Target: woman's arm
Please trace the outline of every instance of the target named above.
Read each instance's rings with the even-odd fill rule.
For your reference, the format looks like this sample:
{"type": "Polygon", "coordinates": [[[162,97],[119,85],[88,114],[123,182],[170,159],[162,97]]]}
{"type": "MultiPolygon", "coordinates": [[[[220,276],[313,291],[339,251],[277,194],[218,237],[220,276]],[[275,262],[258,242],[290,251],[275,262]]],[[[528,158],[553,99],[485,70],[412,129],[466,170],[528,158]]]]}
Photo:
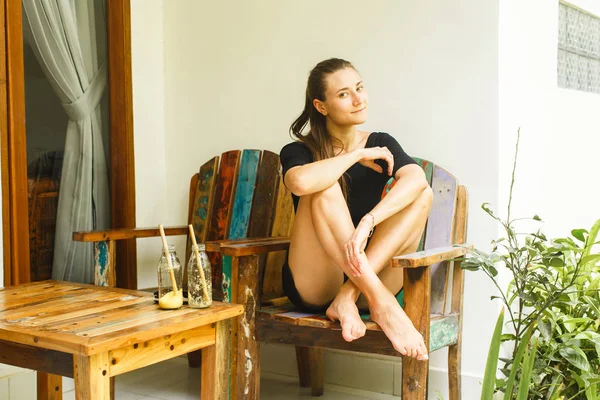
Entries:
{"type": "Polygon", "coordinates": [[[334,157],[294,167],[288,170],[284,177],[284,182],[287,188],[295,195],[300,196],[311,194],[324,190],[336,183],[341,176],[353,165],[358,162],[378,172],[383,172],[382,168],[373,162],[373,160],[382,159],[388,163],[388,174],[391,174],[393,169],[393,156],[387,148],[383,147],[357,149],[334,157]]]}
{"type": "MultiPolygon", "coordinates": [[[[375,206],[371,212],[375,220],[374,225],[378,224],[391,216],[396,214],[415,201],[429,186],[423,169],[419,165],[411,164],[403,167],[398,170],[395,175],[396,183],[383,199],[375,206]]],[[[373,223],[372,218],[366,216],[362,218],[370,225],[373,223]]]]}

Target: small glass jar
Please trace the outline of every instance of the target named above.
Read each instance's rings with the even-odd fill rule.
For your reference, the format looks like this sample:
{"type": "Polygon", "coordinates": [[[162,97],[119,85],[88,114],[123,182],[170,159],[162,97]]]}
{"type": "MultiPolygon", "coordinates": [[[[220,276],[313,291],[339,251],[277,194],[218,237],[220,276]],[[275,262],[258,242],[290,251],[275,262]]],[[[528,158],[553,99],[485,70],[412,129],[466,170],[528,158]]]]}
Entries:
{"type": "Polygon", "coordinates": [[[164,254],[164,250],[161,254],[161,257],[158,263],[158,291],[159,307],[163,309],[177,309],[181,307],[183,303],[183,289],[182,291],[183,270],[179,259],[176,253],[174,245],[168,245],[169,257],[171,261],[173,276],[171,273],[167,259],[164,254]],[[172,275],[175,279],[177,289],[177,293],[173,292],[172,275]]]}
{"type": "Polygon", "coordinates": [[[199,244],[195,246],[193,244],[188,265],[188,305],[193,308],[208,308],[212,303],[211,265],[205,250],[205,244],[199,244]],[[200,259],[200,267],[199,269],[196,253],[197,253],[200,259]],[[200,269],[201,268],[203,272],[203,277],[200,269]]]}

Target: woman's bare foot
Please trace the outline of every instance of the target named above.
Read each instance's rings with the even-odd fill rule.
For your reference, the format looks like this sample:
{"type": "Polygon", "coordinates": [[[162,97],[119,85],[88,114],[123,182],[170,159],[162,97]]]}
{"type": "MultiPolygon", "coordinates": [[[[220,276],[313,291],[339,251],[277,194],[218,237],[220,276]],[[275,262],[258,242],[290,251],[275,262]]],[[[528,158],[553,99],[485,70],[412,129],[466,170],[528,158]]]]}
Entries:
{"type": "Polygon", "coordinates": [[[421,360],[428,360],[428,351],[421,334],[415,328],[410,320],[390,292],[382,295],[377,299],[377,303],[371,304],[371,319],[378,323],[396,350],[403,355],[421,360]]]}
{"type": "Polygon", "coordinates": [[[334,300],[327,310],[326,313],[327,317],[332,320],[340,322],[342,329],[342,336],[346,341],[350,342],[364,336],[366,331],[366,326],[360,317],[358,309],[353,299],[349,296],[339,294],[334,300]]]}

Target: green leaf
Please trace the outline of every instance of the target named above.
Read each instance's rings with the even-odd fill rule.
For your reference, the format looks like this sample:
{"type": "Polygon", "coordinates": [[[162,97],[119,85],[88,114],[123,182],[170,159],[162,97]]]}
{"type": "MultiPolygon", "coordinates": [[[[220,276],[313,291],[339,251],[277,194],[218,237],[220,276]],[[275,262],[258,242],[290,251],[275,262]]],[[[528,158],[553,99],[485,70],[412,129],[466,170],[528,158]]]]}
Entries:
{"type": "Polygon", "coordinates": [[[529,342],[532,333],[535,325],[531,325],[527,330],[524,335],[521,339],[516,352],[512,367],[511,366],[510,374],[507,380],[507,385],[504,397],[504,400],[510,400],[512,397],[513,388],[515,383],[516,375],[518,371],[521,366],[521,360],[529,342]]]}
{"type": "Polygon", "coordinates": [[[516,336],[513,334],[502,334],[501,337],[501,341],[503,342],[508,341],[512,341],[516,339],[516,336]]]}
{"type": "Polygon", "coordinates": [[[594,384],[588,387],[585,392],[587,400],[598,400],[597,391],[597,386],[594,384]]]}
{"type": "Polygon", "coordinates": [[[552,322],[543,320],[541,316],[538,319],[538,327],[545,340],[550,340],[552,335],[552,322]]]}
{"type": "Polygon", "coordinates": [[[562,259],[557,257],[553,257],[550,261],[550,265],[554,268],[563,268],[565,264],[563,260],[562,259]]]}
{"type": "Polygon", "coordinates": [[[531,382],[531,378],[537,351],[538,340],[537,339],[533,342],[533,346],[531,350],[525,357],[523,361],[523,369],[519,385],[517,396],[517,400],[528,400],[529,388],[531,382]]]}
{"type": "Polygon", "coordinates": [[[577,368],[584,371],[590,371],[590,365],[585,354],[581,349],[572,347],[561,347],[558,352],[570,363],[577,368]]]}
{"type": "Polygon", "coordinates": [[[519,293],[518,296],[522,299],[529,302],[534,303],[536,302],[536,298],[533,296],[527,293],[519,293]]]}
{"type": "Polygon", "coordinates": [[[552,382],[546,398],[554,400],[559,398],[559,396],[561,393],[563,377],[560,372],[553,374],[554,378],[552,380],[552,382]]]}
{"type": "Polygon", "coordinates": [[[504,309],[502,309],[499,316],[491,339],[482,386],[481,400],[491,400],[493,397],[495,386],[499,351],[501,342],[502,328],[504,320],[504,309]]]}
{"type": "Polygon", "coordinates": [[[493,212],[490,208],[491,203],[483,203],[481,207],[483,210],[493,218],[498,221],[501,222],[500,220],[493,212]]]}
{"type": "Polygon", "coordinates": [[[575,229],[571,231],[572,236],[579,240],[583,242],[585,242],[585,234],[589,233],[584,229],[575,229]]]}
{"type": "Polygon", "coordinates": [[[582,266],[584,266],[590,263],[594,263],[595,264],[599,259],[600,261],[600,254],[592,254],[594,255],[589,255],[585,256],[581,259],[580,264],[582,266]]]}

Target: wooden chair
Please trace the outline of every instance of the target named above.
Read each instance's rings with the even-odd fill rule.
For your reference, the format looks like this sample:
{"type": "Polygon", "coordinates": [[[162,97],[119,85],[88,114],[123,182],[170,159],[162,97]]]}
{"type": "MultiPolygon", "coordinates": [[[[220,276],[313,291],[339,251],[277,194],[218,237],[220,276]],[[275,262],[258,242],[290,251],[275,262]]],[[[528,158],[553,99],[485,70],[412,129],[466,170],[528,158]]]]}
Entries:
{"type": "MultiPolygon", "coordinates": [[[[192,177],[190,187],[189,222],[193,224],[199,242],[206,242],[213,268],[213,298],[245,305],[245,313],[231,329],[230,360],[232,377],[230,381],[230,399],[258,399],[260,378],[259,341],[292,344],[296,346],[300,384],[312,387],[312,395],[323,394],[323,348],[333,348],[361,352],[399,356],[376,323],[366,320],[368,330],[365,337],[351,343],[343,341],[338,323],[331,322],[324,316],[298,313],[283,295],[281,287],[281,267],[285,258],[294,216],[291,195],[283,184],[278,155],[269,151],[249,150],[227,152],[210,160],[192,177]]],[[[452,269],[450,261],[466,253],[466,246],[454,246],[466,243],[467,193],[447,171],[426,160],[417,160],[424,169],[434,192],[433,204],[422,242],[425,251],[393,258],[393,266],[405,268],[405,311],[428,343],[430,352],[449,346],[449,362],[450,399],[460,399],[460,366],[463,288],[463,273],[457,261],[452,269]]],[[[103,232],[75,233],[74,239],[96,242],[96,280],[98,284],[114,283],[114,240],[158,236],[158,229],[145,229],[121,229],[103,232]]],[[[407,359],[403,361],[403,399],[426,399],[428,363],[407,359]]],[[[166,228],[167,235],[187,235],[187,226],[166,228]]]]}

